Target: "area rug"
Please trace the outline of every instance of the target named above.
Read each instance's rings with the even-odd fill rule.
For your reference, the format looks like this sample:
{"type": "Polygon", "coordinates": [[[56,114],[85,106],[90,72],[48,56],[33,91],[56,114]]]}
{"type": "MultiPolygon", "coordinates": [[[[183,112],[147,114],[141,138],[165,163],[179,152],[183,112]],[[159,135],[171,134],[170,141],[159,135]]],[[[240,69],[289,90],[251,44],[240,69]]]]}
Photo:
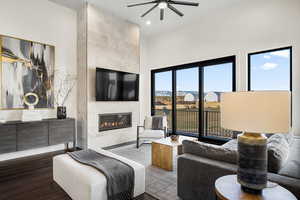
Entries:
{"type": "Polygon", "coordinates": [[[146,169],[145,192],[160,200],[181,200],[177,195],[177,158],[172,159],[174,160],[173,167],[174,165],[174,171],[166,171],[162,169],[157,168],[151,165],[151,145],[147,144],[143,144],[138,150],[135,145],[129,145],[117,148],[110,150],[112,152],[119,155],[144,165],[146,169]]]}
{"type": "Polygon", "coordinates": [[[151,194],[144,193],[144,194],[139,196],[134,199],[135,200],[158,200],[158,199],[150,195],[151,194]]]}

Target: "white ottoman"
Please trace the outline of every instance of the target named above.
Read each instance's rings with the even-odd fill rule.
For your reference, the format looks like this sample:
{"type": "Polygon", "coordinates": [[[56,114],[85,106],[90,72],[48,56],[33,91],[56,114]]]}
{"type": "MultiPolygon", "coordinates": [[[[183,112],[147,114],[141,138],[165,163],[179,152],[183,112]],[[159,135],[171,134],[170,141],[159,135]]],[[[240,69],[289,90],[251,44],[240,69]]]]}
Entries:
{"type": "MultiPolygon", "coordinates": [[[[55,182],[62,187],[67,194],[74,200],[107,200],[107,196],[106,187],[107,181],[104,175],[100,172],[92,167],[81,164],[74,160],[67,154],[59,155],[53,158],[53,177],[55,182]]],[[[134,169],[135,175],[134,197],[137,197],[145,192],[145,167],[142,165],[133,161],[104,150],[99,148],[100,149],[92,149],[105,155],[113,157],[118,159],[130,165],[134,169]]]]}

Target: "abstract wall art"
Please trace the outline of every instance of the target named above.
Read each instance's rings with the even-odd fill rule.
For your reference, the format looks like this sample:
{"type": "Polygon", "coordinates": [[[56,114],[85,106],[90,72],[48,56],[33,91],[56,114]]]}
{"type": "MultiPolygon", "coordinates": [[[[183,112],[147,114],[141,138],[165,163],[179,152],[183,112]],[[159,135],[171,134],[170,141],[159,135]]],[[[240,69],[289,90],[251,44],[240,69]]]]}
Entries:
{"type": "Polygon", "coordinates": [[[55,54],[55,47],[53,46],[36,42],[0,35],[0,87],[0,109],[27,109],[28,107],[24,102],[24,96],[28,93],[34,93],[38,95],[39,101],[35,108],[54,108],[54,76],[55,54]]]}

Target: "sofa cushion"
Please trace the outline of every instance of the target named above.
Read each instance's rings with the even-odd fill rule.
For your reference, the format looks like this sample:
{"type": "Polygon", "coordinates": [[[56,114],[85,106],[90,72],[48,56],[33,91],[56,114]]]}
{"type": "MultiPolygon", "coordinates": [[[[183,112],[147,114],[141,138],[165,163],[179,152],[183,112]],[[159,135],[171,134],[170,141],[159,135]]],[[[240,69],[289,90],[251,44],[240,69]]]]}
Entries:
{"type": "Polygon", "coordinates": [[[280,175],[282,175],[298,179],[300,179],[300,161],[294,160],[289,161],[291,162],[287,162],[287,163],[279,172],[280,175]]]}
{"type": "Polygon", "coordinates": [[[237,151],[221,146],[195,141],[190,141],[186,140],[184,141],[183,142],[183,149],[184,153],[187,153],[207,158],[215,160],[222,161],[234,164],[238,163],[237,162],[237,151]]]}
{"type": "Polygon", "coordinates": [[[268,147],[268,171],[274,173],[278,173],[287,160],[289,155],[289,144],[285,135],[283,134],[278,134],[271,136],[268,140],[267,149],[268,147]]]}
{"type": "Polygon", "coordinates": [[[300,138],[298,139],[295,138],[291,144],[290,153],[289,157],[286,163],[279,172],[280,175],[282,175],[294,178],[300,179],[300,162],[299,158],[300,148],[300,138]]]}
{"type": "Polygon", "coordinates": [[[293,133],[291,132],[287,134],[283,134],[283,135],[286,139],[289,144],[291,144],[293,142],[294,136],[293,138],[293,133]]]}

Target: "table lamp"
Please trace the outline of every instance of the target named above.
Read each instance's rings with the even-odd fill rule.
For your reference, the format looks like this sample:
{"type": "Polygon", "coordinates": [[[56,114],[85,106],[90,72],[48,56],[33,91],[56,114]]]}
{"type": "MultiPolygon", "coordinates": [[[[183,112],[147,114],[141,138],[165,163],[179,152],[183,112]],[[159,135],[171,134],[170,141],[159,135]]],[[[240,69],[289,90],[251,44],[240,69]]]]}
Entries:
{"type": "Polygon", "coordinates": [[[267,187],[267,138],[263,133],[273,134],[278,133],[288,133],[290,128],[290,115],[291,93],[288,91],[261,91],[257,92],[239,92],[223,93],[221,96],[221,124],[222,128],[244,132],[238,136],[238,169],[237,173],[238,181],[245,192],[254,193],[261,193],[263,189],[267,187]]]}

